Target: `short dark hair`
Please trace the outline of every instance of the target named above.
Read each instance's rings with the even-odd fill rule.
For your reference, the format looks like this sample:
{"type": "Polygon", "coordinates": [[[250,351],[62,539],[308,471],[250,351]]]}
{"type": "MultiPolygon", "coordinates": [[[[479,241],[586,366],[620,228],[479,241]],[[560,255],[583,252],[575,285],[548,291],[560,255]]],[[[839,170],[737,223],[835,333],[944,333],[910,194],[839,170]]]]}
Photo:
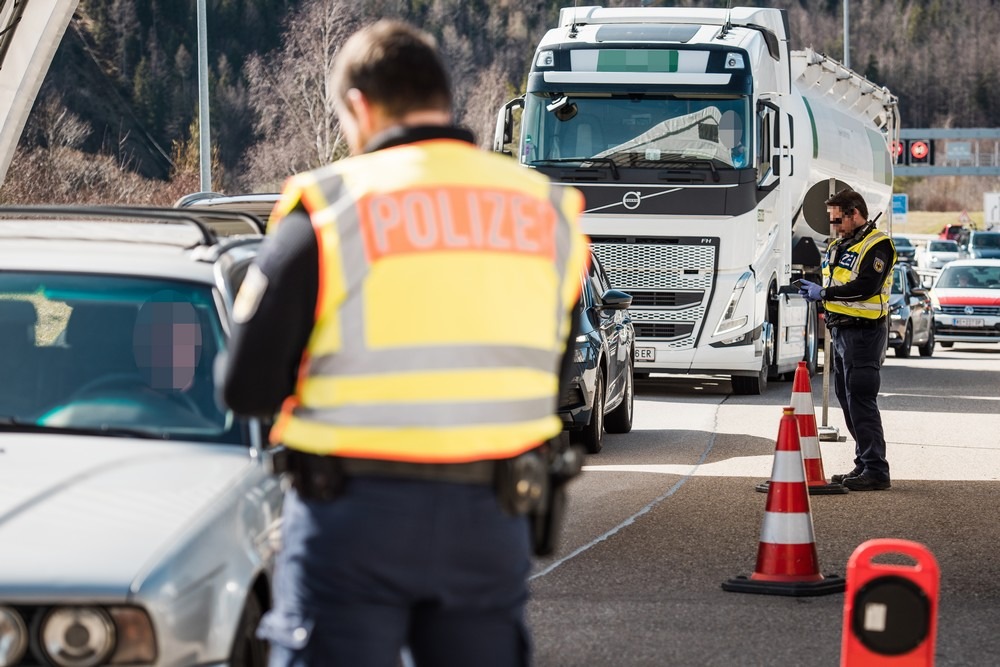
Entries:
{"type": "Polygon", "coordinates": [[[861,195],[848,187],[839,191],[824,202],[829,206],[838,206],[847,215],[851,215],[855,209],[860,213],[865,220],[868,220],[868,209],[866,203],[861,195]]]}
{"type": "Polygon", "coordinates": [[[429,34],[401,21],[383,19],[358,31],[346,41],[335,58],[329,80],[333,92],[342,102],[346,101],[347,92],[354,87],[362,92],[368,100],[383,107],[392,118],[401,118],[411,111],[426,110],[438,110],[451,111],[452,100],[449,77],[437,50],[435,41],[429,34]]]}

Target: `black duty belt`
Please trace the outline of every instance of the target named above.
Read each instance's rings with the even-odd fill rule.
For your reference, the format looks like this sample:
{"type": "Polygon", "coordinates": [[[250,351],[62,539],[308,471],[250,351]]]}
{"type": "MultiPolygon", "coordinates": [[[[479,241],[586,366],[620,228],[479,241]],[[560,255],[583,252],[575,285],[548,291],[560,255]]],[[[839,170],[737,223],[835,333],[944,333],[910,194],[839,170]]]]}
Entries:
{"type": "Polygon", "coordinates": [[[495,480],[497,463],[491,460],[462,463],[423,463],[338,457],[337,460],[346,476],[350,477],[363,476],[377,476],[471,484],[493,484],[495,480]]]}

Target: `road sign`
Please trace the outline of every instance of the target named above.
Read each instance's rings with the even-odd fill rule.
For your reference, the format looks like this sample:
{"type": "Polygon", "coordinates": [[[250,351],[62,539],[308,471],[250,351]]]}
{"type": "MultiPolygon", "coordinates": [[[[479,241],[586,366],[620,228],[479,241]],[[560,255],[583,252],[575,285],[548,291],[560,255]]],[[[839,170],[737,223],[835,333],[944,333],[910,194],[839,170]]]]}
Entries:
{"type": "Polygon", "coordinates": [[[908,210],[908,195],[904,193],[900,194],[892,194],[892,213],[893,221],[896,222],[905,223],[908,210]]]}
{"type": "Polygon", "coordinates": [[[948,141],[945,146],[946,158],[950,160],[970,160],[972,157],[972,146],[970,141],[948,141]]]}
{"type": "Polygon", "coordinates": [[[984,206],[984,221],[987,228],[995,226],[1000,228],[1000,192],[989,192],[983,194],[984,206]]]}
{"type": "Polygon", "coordinates": [[[933,164],[933,148],[930,140],[920,139],[908,140],[908,164],[912,165],[919,164],[933,164]]]}

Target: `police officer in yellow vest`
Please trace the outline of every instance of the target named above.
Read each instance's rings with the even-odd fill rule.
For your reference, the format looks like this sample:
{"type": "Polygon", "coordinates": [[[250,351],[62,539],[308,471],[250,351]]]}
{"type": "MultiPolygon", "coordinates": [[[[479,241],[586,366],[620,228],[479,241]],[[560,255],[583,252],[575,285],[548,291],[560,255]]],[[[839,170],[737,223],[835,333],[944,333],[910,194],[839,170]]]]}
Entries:
{"type": "Polygon", "coordinates": [[[352,36],[337,54],[329,80],[341,126],[353,157],[291,178],[272,214],[268,235],[236,298],[237,327],[224,373],[223,398],[236,412],[279,415],[271,434],[272,443],[285,445],[292,484],[285,501],[282,547],[276,568],[273,606],[258,631],[271,642],[271,665],[395,666],[404,646],[418,665],[525,665],[531,659],[524,615],[532,544],[528,517],[540,498],[539,447],[562,431],[556,412],[561,365],[571,356],[572,318],[589,252],[576,220],[584,204],[579,191],[560,187],[512,160],[474,148],[472,134],[451,124],[451,95],[446,71],[429,36],[403,23],[381,20],[352,36]]]}
{"type": "Polygon", "coordinates": [[[832,476],[832,481],[855,491],[890,489],[891,484],[882,423],[877,401],[880,384],[880,369],[885,357],[888,332],[888,304],[893,266],[898,259],[891,238],[876,228],[875,223],[868,220],[867,204],[859,193],[845,188],[826,201],[834,235],[840,235],[829,244],[822,266],[824,286],[804,281],[800,293],[810,301],[823,301],[827,325],[831,334],[835,391],[843,411],[847,427],[856,443],[855,467],[850,473],[832,476]]]}

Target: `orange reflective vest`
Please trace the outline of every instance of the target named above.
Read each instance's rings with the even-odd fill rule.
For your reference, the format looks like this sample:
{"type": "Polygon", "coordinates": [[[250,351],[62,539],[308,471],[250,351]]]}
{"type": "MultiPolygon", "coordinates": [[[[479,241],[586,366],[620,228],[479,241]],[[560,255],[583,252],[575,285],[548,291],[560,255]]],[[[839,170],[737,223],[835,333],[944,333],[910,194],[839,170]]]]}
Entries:
{"type": "Polygon", "coordinates": [[[287,399],[270,437],[274,441],[311,453],[412,462],[461,462],[512,457],[532,448],[562,430],[557,413],[558,367],[570,327],[569,314],[579,294],[581,274],[589,257],[587,240],[576,223],[584,202],[578,190],[552,185],[547,178],[510,160],[454,139],[436,139],[387,148],[345,160],[291,179],[272,215],[272,230],[299,202],[309,211],[320,251],[320,281],[314,327],[301,363],[295,394],[287,399]]]}

